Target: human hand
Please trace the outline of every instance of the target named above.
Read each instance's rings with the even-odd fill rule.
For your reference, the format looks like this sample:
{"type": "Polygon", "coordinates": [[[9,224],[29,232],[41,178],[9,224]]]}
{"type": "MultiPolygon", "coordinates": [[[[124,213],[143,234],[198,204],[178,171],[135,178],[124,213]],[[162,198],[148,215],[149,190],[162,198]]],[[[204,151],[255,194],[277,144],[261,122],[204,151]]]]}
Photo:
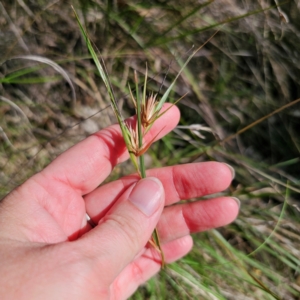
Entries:
{"type": "MultiPolygon", "coordinates": [[[[159,253],[146,243],[157,225],[167,264],[173,262],[188,253],[192,246],[191,232],[201,231],[225,225],[233,221],[238,213],[238,204],[233,198],[223,197],[202,201],[169,206],[181,200],[220,192],[228,187],[233,177],[232,171],[226,164],[214,162],[198,163],[148,170],[147,174],[148,178],[140,180],[137,175],[128,176],[99,187],[115,166],[129,157],[118,125],[113,125],[89,137],[62,154],[41,172],[35,175],[8,195],[0,205],[0,254],[1,260],[0,299],[126,299],[144,282],[160,270],[161,263],[159,253]],[[86,212],[97,226],[93,229],[86,219],[86,212]]],[[[159,131],[158,139],[175,127],[179,119],[179,110],[175,106],[156,121],[146,138],[149,142],[159,131]]]]}

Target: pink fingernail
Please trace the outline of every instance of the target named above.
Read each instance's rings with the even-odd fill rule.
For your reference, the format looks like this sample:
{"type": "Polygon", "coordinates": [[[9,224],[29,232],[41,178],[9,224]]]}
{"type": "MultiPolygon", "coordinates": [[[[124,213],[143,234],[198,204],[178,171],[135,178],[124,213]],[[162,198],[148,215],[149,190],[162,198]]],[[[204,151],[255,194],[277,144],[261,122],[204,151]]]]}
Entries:
{"type": "Polygon", "coordinates": [[[234,200],[235,200],[238,205],[239,209],[241,205],[241,203],[239,199],[235,197],[230,197],[234,200]]]}
{"type": "Polygon", "coordinates": [[[147,216],[151,216],[162,204],[163,198],[163,194],[164,192],[162,184],[157,178],[152,177],[148,177],[141,180],[136,184],[129,196],[128,200],[133,204],[142,212],[147,216]]]}
{"type": "Polygon", "coordinates": [[[232,179],[236,178],[235,177],[235,171],[233,167],[226,163],[224,163],[230,170],[232,175],[232,179]]]}

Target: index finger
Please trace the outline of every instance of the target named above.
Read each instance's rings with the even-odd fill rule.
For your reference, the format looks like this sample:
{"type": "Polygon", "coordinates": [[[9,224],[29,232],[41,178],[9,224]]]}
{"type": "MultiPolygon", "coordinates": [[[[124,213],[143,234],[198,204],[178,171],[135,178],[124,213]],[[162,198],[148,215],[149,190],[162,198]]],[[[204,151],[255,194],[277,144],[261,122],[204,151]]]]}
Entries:
{"type": "MultiPolygon", "coordinates": [[[[71,188],[76,190],[82,195],[89,193],[97,187],[111,172],[115,165],[128,159],[128,153],[119,125],[115,124],[90,136],[81,142],[77,144],[59,156],[48,166],[40,173],[49,180],[55,180],[61,183],[64,183],[71,188]]],[[[170,108],[170,104],[165,104],[162,111],[171,108],[158,119],[155,122],[151,129],[147,134],[145,138],[145,142],[150,141],[157,135],[156,140],[170,132],[178,123],[180,115],[178,108],[174,106],[170,108]]],[[[133,117],[129,121],[134,122],[133,117]]]]}

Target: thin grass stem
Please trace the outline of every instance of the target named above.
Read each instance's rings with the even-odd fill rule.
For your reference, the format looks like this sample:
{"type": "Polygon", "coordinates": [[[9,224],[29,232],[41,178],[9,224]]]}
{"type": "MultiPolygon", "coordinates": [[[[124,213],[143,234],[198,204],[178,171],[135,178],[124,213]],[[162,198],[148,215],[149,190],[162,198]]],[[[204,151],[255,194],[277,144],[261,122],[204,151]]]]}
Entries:
{"type": "MultiPolygon", "coordinates": [[[[136,101],[137,115],[137,119],[138,139],[138,145],[139,149],[142,149],[143,145],[143,133],[141,121],[141,103],[139,94],[138,79],[136,71],[135,70],[135,75],[136,95],[136,101]]],[[[140,165],[139,166],[141,177],[144,178],[146,177],[145,167],[144,160],[144,156],[143,154],[139,156],[139,161],[140,165]]]]}

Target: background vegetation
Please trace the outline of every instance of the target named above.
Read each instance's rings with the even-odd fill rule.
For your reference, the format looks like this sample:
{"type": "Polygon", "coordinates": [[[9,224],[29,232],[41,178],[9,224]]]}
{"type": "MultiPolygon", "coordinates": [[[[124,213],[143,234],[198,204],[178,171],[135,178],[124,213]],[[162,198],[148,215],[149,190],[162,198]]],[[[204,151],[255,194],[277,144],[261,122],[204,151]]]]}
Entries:
{"type": "MultiPolygon", "coordinates": [[[[300,110],[297,100],[300,94],[299,69],[300,30],[299,1],[244,0],[126,1],[76,0],[72,1],[14,0],[0,1],[0,199],[31,175],[44,167],[60,153],[88,135],[115,122],[106,91],[90,58],[71,9],[71,3],[75,7],[95,44],[103,56],[121,107],[125,115],[133,114],[133,109],[128,98],[127,82],[133,82],[133,69],[143,76],[147,62],[151,77],[148,84],[149,91],[160,92],[167,88],[194,46],[199,47],[218,29],[217,34],[192,60],[178,81],[170,98],[172,102],[184,94],[189,93],[179,104],[182,114],[180,127],[152,147],[147,157],[148,167],[207,160],[225,161],[235,167],[236,178],[226,194],[238,197],[242,203],[240,217],[232,224],[222,229],[194,235],[195,248],[187,257],[169,267],[137,291],[131,299],[300,299],[300,184],[299,180],[300,110]]],[[[131,172],[131,165],[125,164],[115,168],[110,180],[131,172]]]]}

